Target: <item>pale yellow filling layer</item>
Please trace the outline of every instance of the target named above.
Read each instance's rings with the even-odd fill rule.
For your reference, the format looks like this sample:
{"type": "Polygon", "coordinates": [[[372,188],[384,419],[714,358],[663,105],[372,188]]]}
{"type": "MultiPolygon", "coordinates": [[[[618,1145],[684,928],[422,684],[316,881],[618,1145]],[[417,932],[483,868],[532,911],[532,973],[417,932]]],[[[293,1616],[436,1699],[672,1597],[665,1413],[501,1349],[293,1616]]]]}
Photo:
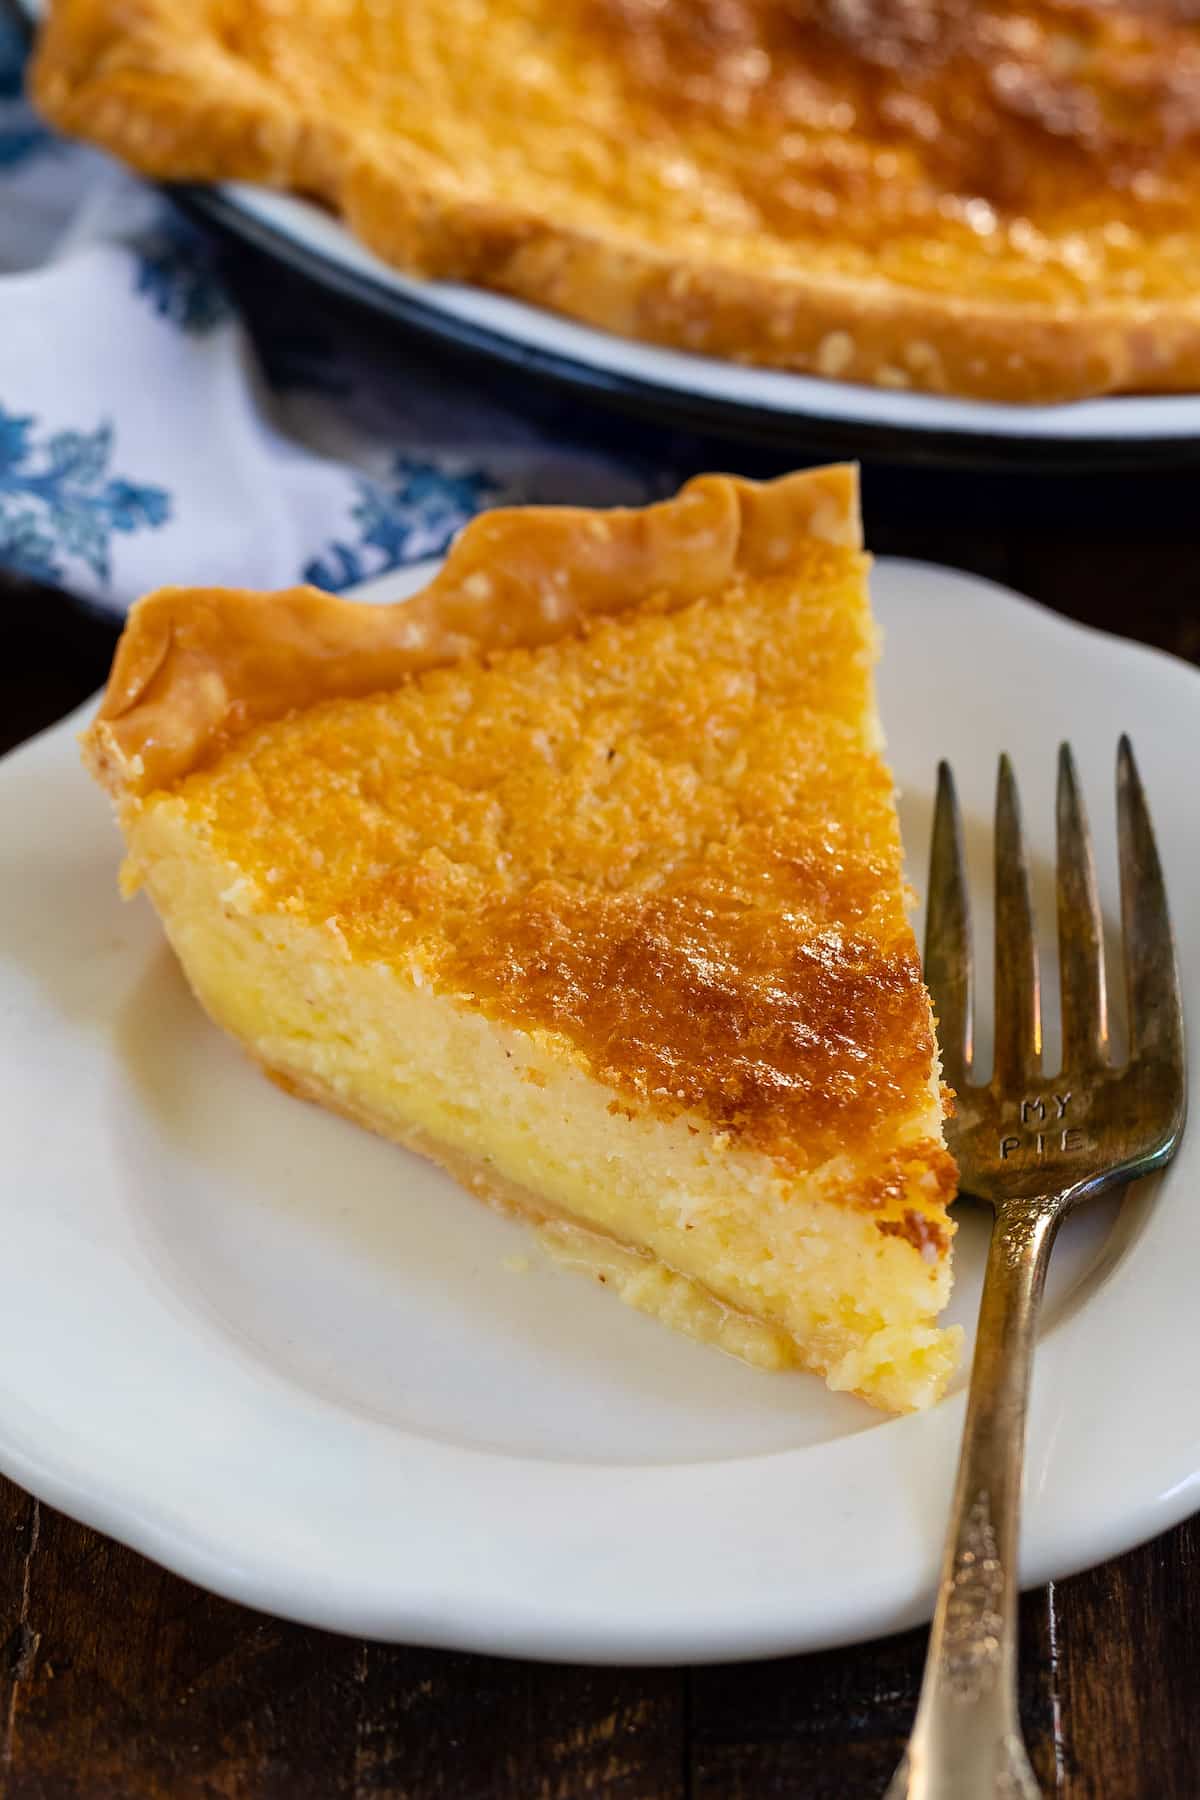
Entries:
{"type": "MultiPolygon", "coordinates": [[[[949,1259],[928,1260],[903,1237],[882,1234],[873,1215],[833,1201],[856,1171],[846,1156],[800,1179],[785,1179],[768,1157],[736,1146],[699,1119],[634,1116],[610,1108],[614,1095],[580,1068],[565,1042],[492,1022],[424,984],[420,969],[354,962],[334,928],[316,929],[274,909],[236,869],[215,859],[180,801],[155,799],[127,823],[133,874],[142,871],[191,984],[208,1012],[268,1067],[386,1134],[430,1150],[486,1197],[507,1203],[514,1191],[550,1219],[549,1240],[637,1307],[763,1367],[803,1366],[891,1411],[925,1406],[940,1394],[956,1360],[959,1334],[935,1323],[950,1287],[949,1259]],[[588,1228],[571,1234],[564,1219],[588,1228]]],[[[934,1087],[910,1126],[913,1140],[940,1134],[940,1111],[934,1087]]]]}

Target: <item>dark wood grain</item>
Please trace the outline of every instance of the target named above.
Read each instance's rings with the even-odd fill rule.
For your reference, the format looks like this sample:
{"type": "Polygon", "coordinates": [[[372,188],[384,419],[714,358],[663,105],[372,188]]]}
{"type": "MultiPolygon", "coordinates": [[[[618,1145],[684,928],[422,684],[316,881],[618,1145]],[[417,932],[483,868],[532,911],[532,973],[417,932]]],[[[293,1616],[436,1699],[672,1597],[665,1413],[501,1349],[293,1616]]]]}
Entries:
{"type": "MultiPolygon", "coordinates": [[[[922,1630],[880,1642],[765,1666],[748,1665],[692,1672],[691,1738],[692,1800],[758,1800],[758,1796],[804,1796],[806,1800],[842,1800],[846,1796],[881,1794],[897,1764],[910,1729],[919,1686],[925,1634],[922,1630]]],[[[1055,1718],[1050,1670],[1047,1594],[1025,1596],[1021,1616],[1022,1719],[1035,1766],[1044,1783],[1053,1792],[1056,1761],[1055,1718]]]]}
{"type": "MultiPolygon", "coordinates": [[[[918,1686],[924,1633],[776,1663],[691,1670],[613,1670],[561,1667],[367,1644],[273,1621],[205,1594],[0,1481],[0,1794],[13,1800],[476,1800],[848,1800],[881,1792],[909,1728],[918,1686]]],[[[1021,1711],[1040,1780],[1058,1800],[1197,1800],[1200,1795],[1200,1524],[1195,1520],[1102,1568],[1024,1597],[1021,1711]]],[[[1200,661],[1200,555],[1189,482],[1030,483],[926,478],[869,470],[865,494],[874,548],[949,563],[1007,582],[1069,614],[1200,661]]],[[[104,678],[112,634],[51,595],[0,591],[7,629],[0,669],[0,745],[12,744],[61,715],[104,678]]],[[[697,447],[696,465],[724,459],[697,447]]]]}
{"type": "Polygon", "coordinates": [[[678,1674],[545,1666],[361,1643],[273,1621],[224,1603],[4,1485],[0,1584],[17,1598],[18,1622],[9,1630],[0,1693],[6,1722],[7,1793],[15,1800],[84,1796],[105,1800],[195,1800],[249,1794],[287,1800],[403,1794],[446,1800],[562,1800],[578,1795],[633,1800],[684,1793],[684,1719],[681,1680],[678,1674]]]}

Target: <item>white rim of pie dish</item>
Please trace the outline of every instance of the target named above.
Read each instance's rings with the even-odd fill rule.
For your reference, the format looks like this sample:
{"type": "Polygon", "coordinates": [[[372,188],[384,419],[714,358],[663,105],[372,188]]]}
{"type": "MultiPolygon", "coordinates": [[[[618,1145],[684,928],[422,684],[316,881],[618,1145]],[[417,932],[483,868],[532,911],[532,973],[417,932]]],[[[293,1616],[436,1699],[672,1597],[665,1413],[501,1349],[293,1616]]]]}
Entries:
{"type": "Polygon", "coordinates": [[[214,187],[226,210],[275,237],[299,245],[316,260],[465,327],[580,369],[599,371],[641,387],[806,421],[924,434],[947,433],[1024,442],[1086,445],[1111,440],[1186,440],[1200,435],[1200,395],[1118,395],[1044,405],[1006,403],[876,387],[758,367],[632,340],[484,288],[405,275],[376,256],[335,217],[312,202],[247,183],[229,182],[214,187]]]}

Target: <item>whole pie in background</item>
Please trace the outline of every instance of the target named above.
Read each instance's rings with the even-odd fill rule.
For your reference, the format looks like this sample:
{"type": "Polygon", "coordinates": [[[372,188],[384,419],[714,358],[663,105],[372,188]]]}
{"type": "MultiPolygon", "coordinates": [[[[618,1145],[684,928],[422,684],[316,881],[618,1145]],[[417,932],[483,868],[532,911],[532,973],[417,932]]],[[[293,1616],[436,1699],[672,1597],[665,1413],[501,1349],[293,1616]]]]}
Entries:
{"type": "Polygon", "coordinates": [[[335,209],[374,251],[402,269],[494,288],[627,336],[737,360],[891,387],[1024,401],[1200,388],[1200,12],[1190,0],[485,0],[54,0],[35,62],[32,93],[48,119],[159,178],[255,180],[313,197],[335,209]]]}

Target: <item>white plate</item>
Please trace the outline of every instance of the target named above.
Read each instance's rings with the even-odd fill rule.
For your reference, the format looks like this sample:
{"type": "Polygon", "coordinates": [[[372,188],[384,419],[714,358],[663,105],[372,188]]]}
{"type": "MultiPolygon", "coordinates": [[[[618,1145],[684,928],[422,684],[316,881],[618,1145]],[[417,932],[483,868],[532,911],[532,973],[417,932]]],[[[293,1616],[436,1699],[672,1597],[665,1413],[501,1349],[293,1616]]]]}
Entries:
{"type": "Polygon", "coordinates": [[[779,442],[836,443],[854,450],[971,460],[1063,463],[1080,466],[1111,459],[1133,446],[1172,448],[1181,456],[1200,439],[1200,395],[1118,396],[1055,405],[1021,406],[883,389],[763,369],[632,341],[484,289],[405,276],[371,253],[334,217],[309,201],[244,183],[186,190],[194,207],[330,286],[338,287],[418,328],[474,349],[658,413],[663,423],[679,423],[779,442]]]}
{"type": "MultiPolygon", "coordinates": [[[[125,908],[115,896],[116,843],[105,805],[77,766],[73,720],[24,748],[0,767],[0,1239],[9,1276],[0,1322],[0,1468],[44,1498],[221,1593],[305,1621],[386,1638],[540,1656],[641,1661],[749,1656],[829,1644],[897,1629],[927,1614],[962,1416],[962,1390],[930,1414],[892,1422],[802,1376],[765,1376],[678,1337],[534,1253],[528,1273],[504,1267],[528,1241],[422,1162],[281,1094],[256,1075],[192,1004],[144,901],[125,908]]],[[[918,565],[883,563],[874,584],[887,639],[881,694],[915,871],[924,859],[935,759],[955,759],[976,851],[986,838],[996,751],[1016,752],[1035,849],[1048,859],[1054,750],[1061,734],[1074,740],[1097,828],[1108,909],[1114,910],[1111,796],[1116,733],[1132,732],[1157,816],[1193,1019],[1200,968],[1200,833],[1193,778],[1200,761],[1200,682],[1184,664],[1072,626],[981,581],[918,565]]],[[[1061,1576],[1167,1527],[1200,1500],[1200,1309],[1200,1128],[1160,1183],[1073,1221],[1058,1249],[1033,1398],[1023,1580],[1061,1576]]],[[[978,1290],[981,1220],[965,1217],[956,1311],[969,1318],[978,1290]]]]}

